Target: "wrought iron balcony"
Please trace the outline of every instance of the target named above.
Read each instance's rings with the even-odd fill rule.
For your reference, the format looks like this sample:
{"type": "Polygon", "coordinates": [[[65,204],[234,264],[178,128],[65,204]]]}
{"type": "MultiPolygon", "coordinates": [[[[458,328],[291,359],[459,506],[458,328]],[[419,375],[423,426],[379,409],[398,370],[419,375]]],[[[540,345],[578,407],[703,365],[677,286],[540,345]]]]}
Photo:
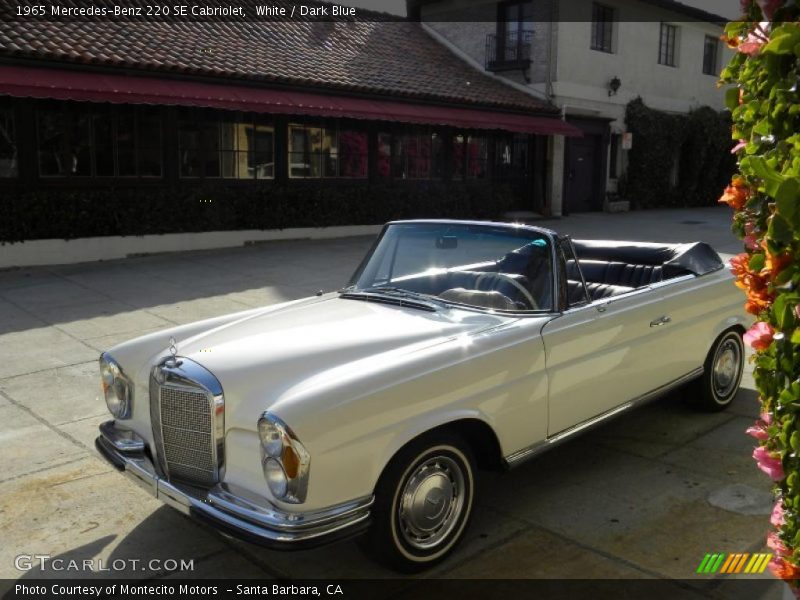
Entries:
{"type": "Polygon", "coordinates": [[[486,57],[485,68],[490,71],[498,71],[520,69],[526,70],[530,65],[531,43],[533,35],[533,31],[519,31],[517,32],[507,32],[500,34],[488,34],[486,40],[486,57]]]}

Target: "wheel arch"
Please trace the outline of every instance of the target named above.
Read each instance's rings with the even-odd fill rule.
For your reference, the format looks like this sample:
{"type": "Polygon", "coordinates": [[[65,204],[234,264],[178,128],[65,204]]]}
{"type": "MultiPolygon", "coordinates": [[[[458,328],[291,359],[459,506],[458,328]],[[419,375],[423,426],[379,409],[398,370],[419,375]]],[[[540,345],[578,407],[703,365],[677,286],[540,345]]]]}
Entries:
{"type": "Polygon", "coordinates": [[[428,428],[413,435],[403,443],[397,445],[393,451],[384,462],[378,480],[382,477],[388,467],[399,453],[408,446],[425,437],[435,437],[437,433],[447,433],[454,434],[465,441],[472,452],[479,469],[501,472],[507,468],[498,436],[489,423],[482,419],[474,416],[465,416],[428,428]]]}

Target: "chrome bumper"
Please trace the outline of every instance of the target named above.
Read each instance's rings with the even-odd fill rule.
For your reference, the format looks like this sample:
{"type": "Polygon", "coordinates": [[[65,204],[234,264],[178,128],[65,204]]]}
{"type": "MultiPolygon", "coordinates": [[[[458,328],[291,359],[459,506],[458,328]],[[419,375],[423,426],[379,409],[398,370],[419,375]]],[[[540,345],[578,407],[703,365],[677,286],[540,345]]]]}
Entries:
{"type": "Polygon", "coordinates": [[[270,504],[267,500],[235,486],[221,483],[210,489],[204,489],[166,480],[159,475],[151,460],[145,452],[145,443],[135,433],[117,428],[113,420],[100,425],[100,435],[95,442],[96,448],[107,461],[150,494],[176,509],[229,535],[275,549],[300,549],[318,546],[359,534],[369,526],[372,497],[363,498],[318,511],[303,513],[287,513],[270,504]]]}

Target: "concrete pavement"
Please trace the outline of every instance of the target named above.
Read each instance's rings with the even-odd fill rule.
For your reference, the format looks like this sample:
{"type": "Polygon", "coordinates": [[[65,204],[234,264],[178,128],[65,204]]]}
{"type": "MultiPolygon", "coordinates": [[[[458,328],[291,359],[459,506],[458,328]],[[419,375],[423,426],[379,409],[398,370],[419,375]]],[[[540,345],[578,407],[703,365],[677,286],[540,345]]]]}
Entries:
{"type": "MultiPolygon", "coordinates": [[[[13,566],[16,555],[44,553],[65,558],[195,559],[193,577],[313,578],[394,577],[364,557],[353,541],[302,553],[282,554],[223,538],[151,498],[98,459],[93,446],[97,425],[108,417],[99,390],[96,360],[99,352],[120,341],[177,324],[335,289],[345,283],[372,241],[366,237],[339,240],[279,242],[234,249],[155,256],[105,262],[0,272],[0,538],[0,578],[48,576],[40,570],[24,573],[13,566]]],[[[754,552],[763,550],[770,508],[769,483],[750,459],[753,443],[743,432],[758,413],[750,376],[731,409],[719,414],[699,414],[683,403],[680,392],[626,415],[508,474],[483,477],[477,517],[458,553],[426,577],[585,578],[666,578],[691,581],[675,587],[698,597],[735,598],[741,591],[731,576],[695,577],[696,567],[707,552],[754,552]]],[[[729,232],[730,212],[723,208],[582,215],[541,223],[580,238],[711,242],[720,253],[735,254],[741,246],[729,232]]],[[[180,576],[145,567],[115,574],[151,578],[180,576]]],[[[762,598],[780,598],[780,586],[776,583],[759,591],[762,598]]]]}

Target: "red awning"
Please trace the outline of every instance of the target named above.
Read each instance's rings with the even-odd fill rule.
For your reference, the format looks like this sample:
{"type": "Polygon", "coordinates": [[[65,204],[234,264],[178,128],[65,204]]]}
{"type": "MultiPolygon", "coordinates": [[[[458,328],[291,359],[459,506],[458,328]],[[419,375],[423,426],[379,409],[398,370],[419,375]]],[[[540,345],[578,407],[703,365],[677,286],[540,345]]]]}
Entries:
{"type": "Polygon", "coordinates": [[[65,70],[0,66],[0,95],[78,101],[211,107],[222,109],[284,114],[388,121],[416,124],[450,126],[460,128],[495,129],[531,134],[581,136],[580,129],[558,118],[499,112],[488,109],[470,109],[300,92],[157,78],[65,70]]]}

